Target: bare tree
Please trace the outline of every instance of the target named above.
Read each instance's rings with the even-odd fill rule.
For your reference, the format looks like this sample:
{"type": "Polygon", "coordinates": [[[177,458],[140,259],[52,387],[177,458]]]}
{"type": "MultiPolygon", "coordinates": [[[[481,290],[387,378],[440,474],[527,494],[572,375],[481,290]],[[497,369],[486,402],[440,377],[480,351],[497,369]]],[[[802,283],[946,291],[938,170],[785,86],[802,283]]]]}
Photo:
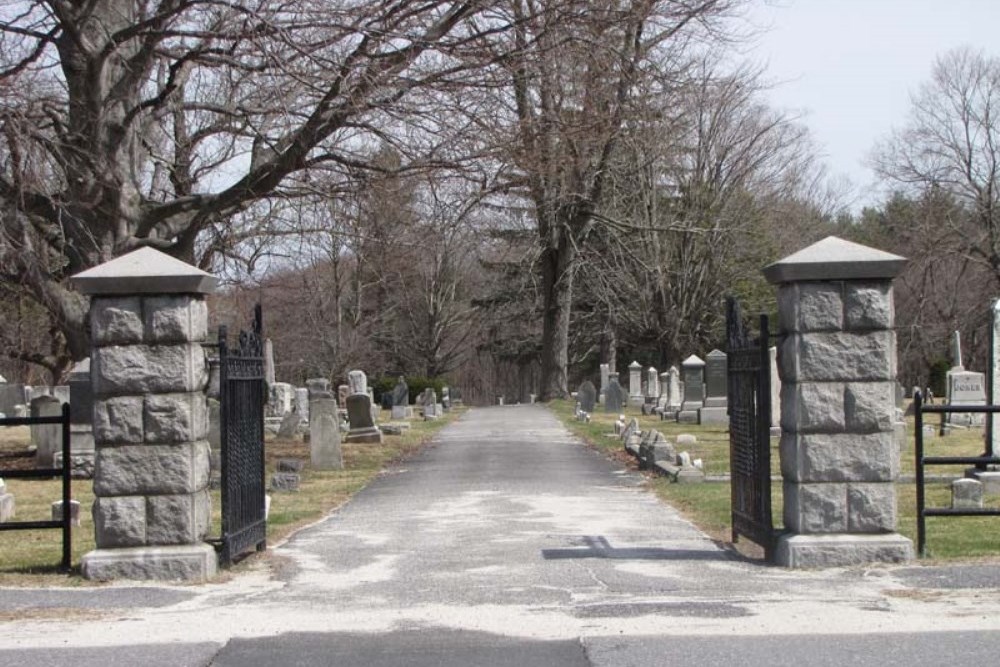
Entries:
{"type": "MultiPolygon", "coordinates": [[[[95,0],[83,3],[60,0],[29,0],[0,8],[0,202],[4,209],[0,239],[0,269],[4,282],[23,282],[28,294],[49,311],[73,359],[86,356],[85,300],[66,286],[67,276],[140,246],[153,246],[193,262],[197,251],[224,251],[262,231],[254,219],[234,226],[241,213],[270,197],[287,195],[309,185],[310,172],[323,168],[345,180],[346,172],[361,165],[374,140],[384,136],[385,122],[406,125],[406,117],[392,114],[415,91],[443,84],[466,65],[446,54],[474,36],[466,20],[487,6],[481,2],[387,0],[382,2],[301,0],[290,4],[262,0],[219,3],[202,0],[95,0]]],[[[501,29],[496,19],[484,22],[486,32],[501,29]]]]}
{"type": "Polygon", "coordinates": [[[1000,59],[964,47],[936,58],[930,79],[911,98],[911,110],[908,122],[876,147],[873,153],[873,165],[880,176],[913,196],[919,196],[929,188],[938,188],[948,193],[969,212],[976,225],[969,227],[956,223],[951,229],[966,240],[957,250],[973,260],[988,266],[996,282],[1000,284],[1000,101],[1000,59]]]}

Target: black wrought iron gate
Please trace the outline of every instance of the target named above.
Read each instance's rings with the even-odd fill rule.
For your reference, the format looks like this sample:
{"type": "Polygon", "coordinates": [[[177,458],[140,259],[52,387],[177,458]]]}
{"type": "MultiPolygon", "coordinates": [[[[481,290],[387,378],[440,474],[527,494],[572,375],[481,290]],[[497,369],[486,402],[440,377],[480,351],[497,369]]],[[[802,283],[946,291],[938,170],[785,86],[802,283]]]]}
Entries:
{"type": "Polygon", "coordinates": [[[772,560],[774,540],[771,500],[770,446],[771,400],[768,318],[765,314],[760,316],[760,336],[753,339],[742,317],[738,302],[733,298],[727,298],[728,405],[729,415],[732,524],[732,535],[734,543],[741,535],[762,546],[767,560],[772,560]]]}
{"type": "Polygon", "coordinates": [[[245,552],[254,549],[261,552],[266,546],[264,455],[264,406],[266,393],[263,348],[261,306],[256,304],[251,332],[241,330],[234,347],[228,346],[226,326],[219,327],[221,476],[222,528],[220,562],[226,567],[245,552]]]}

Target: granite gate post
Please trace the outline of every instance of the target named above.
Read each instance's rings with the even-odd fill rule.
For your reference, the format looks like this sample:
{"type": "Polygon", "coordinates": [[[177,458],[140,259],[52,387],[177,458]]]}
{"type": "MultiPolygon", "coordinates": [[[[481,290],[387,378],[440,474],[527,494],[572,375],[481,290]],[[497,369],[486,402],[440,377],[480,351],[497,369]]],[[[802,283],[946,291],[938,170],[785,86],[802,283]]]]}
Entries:
{"type": "Polygon", "coordinates": [[[93,424],[96,452],[93,511],[97,549],[82,557],[82,573],[88,579],[205,580],[215,573],[218,559],[212,546],[203,542],[210,520],[208,419],[205,391],[208,377],[206,356],[202,346],[209,332],[205,294],[214,291],[217,278],[153,249],[143,248],[72,277],[73,283],[83,293],[91,296],[91,378],[94,397],[93,424]]]}
{"type": "Polygon", "coordinates": [[[912,542],[896,532],[897,516],[895,484],[899,471],[899,451],[894,440],[896,357],[892,280],[906,263],[904,258],[831,236],[763,269],[768,282],[778,285],[778,367],[781,384],[781,466],[784,489],[784,522],[787,532],[777,540],[776,562],[789,567],[828,567],[876,561],[904,561],[913,557],[912,542]]]}

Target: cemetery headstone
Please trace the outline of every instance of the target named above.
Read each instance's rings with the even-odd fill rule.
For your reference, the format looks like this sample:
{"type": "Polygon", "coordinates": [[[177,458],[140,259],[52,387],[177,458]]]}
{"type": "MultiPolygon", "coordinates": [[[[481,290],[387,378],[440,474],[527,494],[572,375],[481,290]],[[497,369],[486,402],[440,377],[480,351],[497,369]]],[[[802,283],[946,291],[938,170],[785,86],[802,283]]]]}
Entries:
{"type": "Polygon", "coordinates": [[[608,378],[610,371],[610,365],[606,363],[602,363],[600,366],[600,388],[599,401],[602,405],[604,402],[608,384],[608,378]]]}
{"type": "Polygon", "coordinates": [[[618,384],[618,373],[609,373],[608,380],[608,384],[605,396],[605,412],[612,413],[621,413],[625,400],[624,389],[618,384]]]}
{"type": "Polygon", "coordinates": [[[961,478],[963,479],[954,480],[951,485],[952,497],[952,509],[979,509],[983,508],[983,484],[977,480],[968,478],[961,478]]]}
{"type": "Polygon", "coordinates": [[[678,421],[684,423],[696,423],[698,419],[698,412],[703,406],[705,396],[704,377],[705,362],[695,355],[690,355],[682,364],[682,371],[684,385],[683,394],[683,399],[678,416],[678,421]]]}
{"type": "Polygon", "coordinates": [[[268,387],[274,386],[276,380],[273,344],[271,338],[266,338],[264,342],[264,367],[265,381],[268,387]]]}
{"type": "Polygon", "coordinates": [[[288,412],[282,419],[277,434],[277,438],[288,440],[296,437],[298,430],[302,423],[302,418],[297,412],[288,412]]]}
{"type": "Polygon", "coordinates": [[[391,419],[403,419],[407,418],[407,410],[409,403],[409,388],[404,376],[399,376],[398,381],[393,390],[391,395],[392,401],[392,406],[391,419]]]}
{"type": "MultiPolygon", "coordinates": [[[[57,424],[53,425],[34,425],[30,427],[32,444],[36,447],[35,464],[37,468],[48,468],[54,465],[54,453],[61,451],[62,445],[62,427],[57,424]]],[[[52,417],[59,416],[62,411],[62,404],[57,398],[46,395],[41,395],[31,401],[30,408],[31,417],[52,417]]]]}
{"type": "Polygon", "coordinates": [[[680,373],[676,366],[671,366],[668,370],[668,400],[666,404],[666,411],[671,414],[671,418],[675,418],[683,403],[683,395],[681,386],[680,373]]]}
{"type": "Polygon", "coordinates": [[[655,404],[660,394],[659,374],[656,368],[651,366],[647,370],[646,391],[645,395],[647,399],[647,403],[655,404]]]}
{"type": "Polygon", "coordinates": [[[441,416],[441,411],[437,402],[437,397],[436,392],[431,386],[425,389],[423,396],[423,408],[424,418],[428,420],[435,419],[441,416]]]}
{"type": "MultiPolygon", "coordinates": [[[[80,504],[79,500],[70,499],[70,525],[79,527],[81,525],[80,504]]],[[[50,516],[52,521],[63,521],[63,500],[58,500],[51,503],[50,516]]]]}
{"type": "MultiPolygon", "coordinates": [[[[89,479],[93,477],[95,461],[95,446],[92,423],[93,415],[93,397],[90,372],[90,359],[87,358],[77,364],[70,373],[68,384],[70,392],[70,417],[71,457],[70,466],[71,474],[74,478],[89,479]]],[[[54,465],[59,468],[62,464],[62,453],[58,449],[53,456],[54,465]]]]}
{"type": "MultiPolygon", "coordinates": [[[[983,373],[971,371],[954,369],[947,374],[948,402],[949,406],[981,406],[986,405],[986,379],[983,373]]],[[[948,413],[946,420],[948,424],[967,426],[981,426],[984,420],[982,414],[970,413],[948,413]]]]}
{"type": "Polygon", "coordinates": [[[698,420],[700,424],[728,424],[727,397],[728,391],[727,354],[714,348],[706,357],[705,374],[705,393],[704,405],[699,411],[698,420]]]}
{"type": "Polygon", "coordinates": [[[368,392],[367,378],[364,372],[359,370],[349,371],[349,393],[345,399],[348,416],[349,429],[344,439],[345,442],[372,443],[382,443],[382,433],[375,425],[375,421],[373,417],[372,400],[368,392]]]}
{"type": "Polygon", "coordinates": [[[310,400],[309,391],[307,388],[295,388],[295,411],[302,417],[303,421],[308,422],[310,418],[309,405],[310,400]]]}
{"type": "Polygon", "coordinates": [[[306,386],[309,394],[310,400],[320,395],[324,395],[329,393],[331,388],[329,379],[324,378],[312,378],[306,380],[306,386]]]}
{"type": "Polygon", "coordinates": [[[0,477],[0,523],[9,521],[15,517],[16,511],[16,507],[15,498],[13,494],[7,492],[6,486],[4,480],[0,477]]]}
{"type": "Polygon", "coordinates": [[[331,396],[327,398],[318,398],[310,404],[310,440],[311,462],[314,469],[321,470],[343,469],[343,460],[338,419],[338,408],[335,400],[331,396]]]}
{"type": "Polygon", "coordinates": [[[589,380],[585,380],[579,387],[577,393],[577,400],[580,405],[580,409],[588,413],[593,413],[595,406],[597,397],[597,393],[593,383],[589,380]]]}
{"type": "Polygon", "coordinates": [[[629,366],[629,393],[628,400],[629,404],[640,405],[644,402],[642,387],[642,367],[637,361],[633,361],[629,366]]]}
{"type": "Polygon", "coordinates": [[[346,403],[347,399],[350,394],[350,387],[347,385],[339,385],[337,394],[338,402],[339,406],[346,407],[346,403]]]}

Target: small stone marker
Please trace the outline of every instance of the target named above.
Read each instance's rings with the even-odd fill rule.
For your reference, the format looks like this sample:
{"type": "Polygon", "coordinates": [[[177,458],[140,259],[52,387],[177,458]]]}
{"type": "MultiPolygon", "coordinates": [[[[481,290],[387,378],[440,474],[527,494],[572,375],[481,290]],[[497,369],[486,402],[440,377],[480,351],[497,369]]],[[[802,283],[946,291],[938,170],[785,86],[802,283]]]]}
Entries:
{"type": "Polygon", "coordinates": [[[409,403],[409,388],[404,376],[399,376],[398,381],[392,392],[392,400],[391,419],[407,419],[407,410],[409,403]]]}
{"type": "MultiPolygon", "coordinates": [[[[32,444],[36,445],[35,465],[39,468],[53,467],[53,455],[62,449],[62,427],[57,424],[52,425],[34,425],[30,427],[32,444]]],[[[31,417],[53,417],[61,415],[62,405],[58,399],[51,396],[44,395],[36,397],[30,402],[31,417]]]]}
{"type": "Polygon", "coordinates": [[[596,404],[597,398],[597,392],[593,383],[589,380],[585,380],[579,387],[577,393],[577,399],[580,404],[580,409],[587,413],[592,413],[596,404]]]}
{"type": "MultiPolygon", "coordinates": [[[[80,510],[80,502],[76,500],[70,499],[70,525],[79,527],[81,525],[80,510]]],[[[63,504],[62,500],[56,500],[51,505],[51,521],[63,521],[63,504]]]]}
{"type": "Polygon", "coordinates": [[[432,420],[441,416],[441,410],[437,402],[437,396],[436,392],[431,386],[425,389],[423,396],[423,411],[425,420],[432,420]]]}
{"type": "Polygon", "coordinates": [[[309,392],[307,388],[295,388],[294,392],[295,398],[295,411],[299,414],[303,421],[308,422],[310,417],[309,406],[309,392]]]}
{"type": "Polygon", "coordinates": [[[274,491],[285,491],[287,492],[298,491],[300,487],[301,477],[298,473],[288,472],[276,472],[271,475],[270,488],[274,491]]]}
{"type": "Polygon", "coordinates": [[[983,484],[977,480],[966,478],[953,481],[951,486],[952,494],[952,509],[981,509],[983,506],[983,484]]]}
{"type": "Polygon", "coordinates": [[[0,523],[8,521],[15,517],[15,499],[13,494],[7,492],[6,486],[4,480],[0,477],[0,523]]]}

